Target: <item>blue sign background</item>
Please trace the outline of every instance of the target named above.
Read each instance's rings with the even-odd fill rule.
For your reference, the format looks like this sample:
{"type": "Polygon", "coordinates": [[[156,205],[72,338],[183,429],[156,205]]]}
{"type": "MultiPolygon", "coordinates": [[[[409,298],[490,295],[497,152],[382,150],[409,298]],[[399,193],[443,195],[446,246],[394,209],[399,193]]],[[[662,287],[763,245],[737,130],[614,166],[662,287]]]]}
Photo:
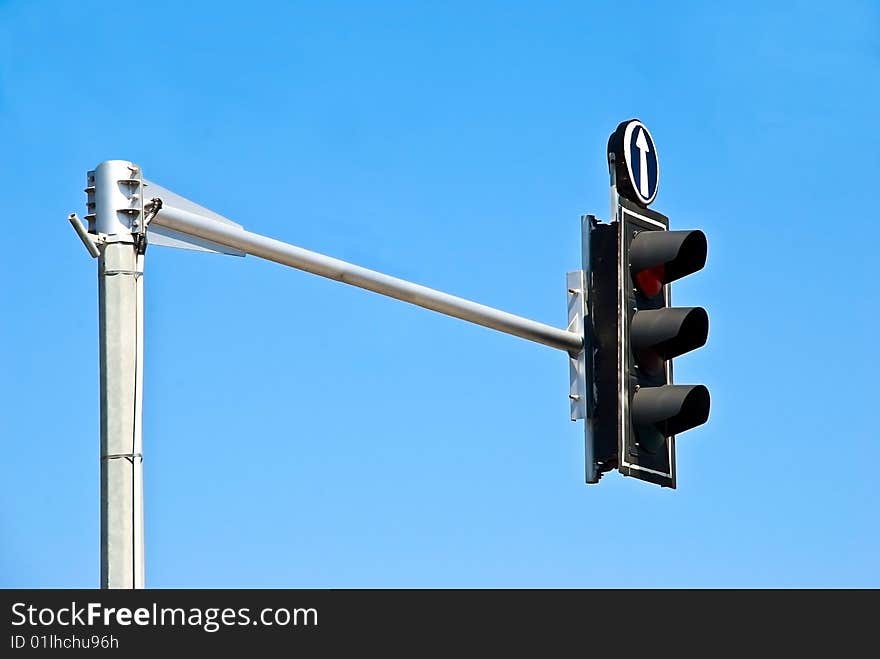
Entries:
{"type": "Polygon", "coordinates": [[[631,131],[630,142],[627,146],[632,175],[633,187],[641,195],[641,169],[640,162],[642,157],[640,150],[636,145],[640,134],[643,135],[648,145],[648,150],[645,155],[647,162],[647,199],[653,199],[657,190],[658,178],[658,161],[657,152],[651,134],[641,124],[631,131]]]}

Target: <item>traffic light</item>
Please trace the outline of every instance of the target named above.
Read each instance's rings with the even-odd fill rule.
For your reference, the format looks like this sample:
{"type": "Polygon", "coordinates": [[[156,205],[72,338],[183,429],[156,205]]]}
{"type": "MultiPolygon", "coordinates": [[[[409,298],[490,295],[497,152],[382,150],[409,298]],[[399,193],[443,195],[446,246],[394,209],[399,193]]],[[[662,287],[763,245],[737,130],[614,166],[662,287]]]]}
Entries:
{"type": "Polygon", "coordinates": [[[614,140],[622,131],[620,127],[609,142],[612,173],[613,220],[606,225],[592,220],[589,232],[590,311],[593,353],[593,376],[592,453],[597,473],[617,468],[621,473],[671,488],[676,488],[675,436],[708,421],[710,395],[706,386],[673,384],[673,359],[705,345],[710,321],[703,307],[671,307],[671,283],[705,267],[708,243],[702,230],[670,231],[668,217],[645,207],[655,197],[659,169],[655,161],[653,169],[645,166],[645,152],[656,154],[651,139],[638,121],[621,123],[637,124],[615,148],[614,140]],[[649,191],[638,179],[647,172],[654,172],[649,191]],[[630,155],[642,157],[639,169],[623,161],[630,155]],[[613,185],[623,178],[615,167],[626,167],[627,185],[613,185]],[[638,143],[638,149],[626,149],[626,143],[638,143]]]}

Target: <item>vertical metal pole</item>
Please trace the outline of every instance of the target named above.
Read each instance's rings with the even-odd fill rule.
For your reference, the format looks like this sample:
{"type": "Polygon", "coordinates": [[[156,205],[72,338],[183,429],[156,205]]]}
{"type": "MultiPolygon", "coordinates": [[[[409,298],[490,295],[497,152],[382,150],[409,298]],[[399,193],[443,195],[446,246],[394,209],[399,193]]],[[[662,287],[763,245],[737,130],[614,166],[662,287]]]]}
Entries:
{"type": "Polygon", "coordinates": [[[594,450],[594,418],[595,412],[594,389],[594,353],[593,338],[594,334],[593,323],[594,318],[591,307],[590,291],[592,290],[592,270],[590,242],[593,224],[597,219],[592,215],[584,215],[581,219],[582,253],[582,269],[584,284],[584,320],[583,324],[584,346],[582,353],[585,388],[585,408],[584,412],[585,450],[586,465],[585,476],[586,483],[591,484],[598,483],[600,476],[597,471],[594,450]]]}
{"type": "Polygon", "coordinates": [[[99,292],[100,393],[101,418],[100,429],[101,451],[100,485],[101,499],[101,588],[144,588],[142,410],[143,352],[143,258],[132,230],[140,219],[136,206],[139,199],[138,171],[132,164],[122,161],[109,161],[100,165],[90,176],[89,185],[94,193],[96,230],[106,237],[100,247],[98,276],[99,292]]]}

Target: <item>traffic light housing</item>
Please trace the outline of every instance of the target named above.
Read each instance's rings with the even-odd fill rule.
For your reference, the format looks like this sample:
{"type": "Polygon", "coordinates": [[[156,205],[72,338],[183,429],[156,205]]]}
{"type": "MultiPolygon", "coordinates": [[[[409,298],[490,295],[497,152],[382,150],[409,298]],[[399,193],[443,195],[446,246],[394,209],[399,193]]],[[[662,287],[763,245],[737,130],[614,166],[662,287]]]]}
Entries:
{"type": "Polygon", "coordinates": [[[597,474],[617,468],[621,473],[670,488],[676,488],[675,435],[707,422],[711,398],[705,385],[673,385],[673,359],[704,345],[708,336],[708,315],[702,307],[671,307],[671,282],[704,268],[708,245],[702,230],[670,231],[668,217],[615,194],[615,216],[609,224],[595,222],[589,227],[590,317],[593,383],[592,456],[597,474]]]}

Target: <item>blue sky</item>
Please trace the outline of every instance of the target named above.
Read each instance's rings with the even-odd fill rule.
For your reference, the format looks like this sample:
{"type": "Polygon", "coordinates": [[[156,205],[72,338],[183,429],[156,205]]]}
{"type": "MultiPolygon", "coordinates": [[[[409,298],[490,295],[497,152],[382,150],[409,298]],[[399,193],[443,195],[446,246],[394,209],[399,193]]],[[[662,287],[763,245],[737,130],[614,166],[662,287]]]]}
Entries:
{"type": "Polygon", "coordinates": [[[558,351],[267,262],[151,247],[146,260],[145,454],[146,582],[148,587],[880,587],[880,498],[873,464],[880,460],[875,406],[877,260],[872,254],[880,147],[875,127],[880,91],[880,8],[873,0],[832,3],[684,2],[233,3],[0,2],[0,172],[5,228],[0,277],[0,586],[93,588],[99,584],[97,270],[65,220],[71,210],[84,215],[86,171],[107,158],[135,160],[147,177],[260,233],[558,326],[566,324],[565,273],[580,267],[579,215],[609,213],[604,143],[619,121],[636,116],[649,126],[663,162],[656,209],[670,216],[673,229],[702,228],[710,240],[707,268],[673,286],[676,304],[706,306],[711,324],[708,346],[675,361],[677,382],[706,383],[714,399],[710,421],[678,438],[679,489],[671,491],[611,473],[594,487],[583,484],[583,426],[568,420],[568,359],[558,351]]]}

